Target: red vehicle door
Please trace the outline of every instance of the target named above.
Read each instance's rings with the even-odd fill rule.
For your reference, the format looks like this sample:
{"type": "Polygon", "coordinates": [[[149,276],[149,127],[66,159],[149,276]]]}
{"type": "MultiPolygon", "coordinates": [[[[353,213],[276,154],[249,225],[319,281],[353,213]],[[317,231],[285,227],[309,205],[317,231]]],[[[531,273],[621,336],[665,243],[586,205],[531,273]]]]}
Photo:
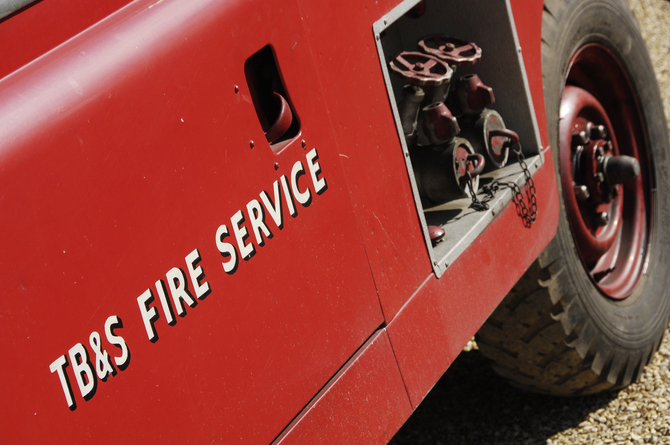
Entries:
{"type": "MultiPolygon", "coordinates": [[[[0,312],[2,345],[0,429],[5,443],[124,441],[130,443],[270,443],[384,321],[352,208],[319,79],[296,2],[247,2],[137,1],[0,81],[0,236],[4,305],[0,312]],[[263,96],[265,70],[272,71],[292,112],[288,137],[278,143],[269,143],[257,102],[275,100],[263,96]],[[254,25],[273,20],[274,27],[254,25]]],[[[42,2],[32,8],[50,8],[53,4],[42,2]]],[[[73,11],[52,10],[65,16],[73,11]]]]}

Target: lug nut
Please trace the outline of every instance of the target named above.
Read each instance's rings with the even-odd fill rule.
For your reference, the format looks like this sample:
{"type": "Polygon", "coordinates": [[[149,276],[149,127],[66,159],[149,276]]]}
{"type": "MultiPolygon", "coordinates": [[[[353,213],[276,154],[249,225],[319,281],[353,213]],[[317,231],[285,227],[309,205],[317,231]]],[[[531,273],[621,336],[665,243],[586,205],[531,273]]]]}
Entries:
{"type": "Polygon", "coordinates": [[[594,140],[603,139],[606,137],[607,133],[605,127],[602,125],[592,125],[589,130],[589,133],[590,139],[594,140]]]}
{"type": "Polygon", "coordinates": [[[600,226],[604,226],[608,224],[610,220],[608,213],[604,212],[602,212],[596,215],[596,223],[600,226]]]}
{"type": "Polygon", "coordinates": [[[574,188],[574,192],[577,199],[577,200],[581,201],[585,201],[586,200],[590,197],[590,193],[588,189],[585,185],[575,185],[574,188]]]}
{"type": "Polygon", "coordinates": [[[587,135],[586,131],[582,130],[583,131],[576,132],[572,134],[572,142],[573,144],[584,145],[589,141],[588,135],[587,135]]]}

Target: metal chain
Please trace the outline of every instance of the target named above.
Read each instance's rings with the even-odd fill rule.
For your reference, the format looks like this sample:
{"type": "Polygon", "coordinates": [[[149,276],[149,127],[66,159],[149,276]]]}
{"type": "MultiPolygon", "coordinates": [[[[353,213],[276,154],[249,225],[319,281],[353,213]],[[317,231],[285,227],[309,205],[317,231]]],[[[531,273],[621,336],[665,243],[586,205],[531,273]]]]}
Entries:
{"type": "Polygon", "coordinates": [[[528,206],[520,187],[514,182],[502,182],[498,180],[494,180],[491,184],[484,186],[481,190],[487,195],[482,199],[477,198],[474,188],[474,181],[469,172],[467,173],[468,179],[469,190],[472,202],[470,207],[477,211],[482,211],[490,209],[488,203],[493,199],[500,188],[505,187],[511,189],[514,194],[513,198],[519,206],[521,211],[521,216],[528,227],[536,221],[538,212],[537,205],[537,197],[535,185],[529,169],[525,161],[525,157],[522,151],[520,144],[516,144],[512,150],[516,155],[519,164],[524,174],[528,188],[528,192],[530,203],[528,206]]]}
{"type": "Polygon", "coordinates": [[[516,199],[521,209],[521,215],[528,225],[532,225],[536,221],[538,212],[537,205],[537,200],[535,184],[528,167],[525,161],[525,157],[522,152],[520,144],[517,144],[516,149],[513,150],[523,171],[528,189],[528,193],[530,197],[530,211],[527,207],[522,193],[519,187],[516,183],[510,183],[516,199]]]}
{"type": "Polygon", "coordinates": [[[474,183],[474,179],[472,176],[470,171],[466,171],[467,179],[468,191],[470,195],[472,203],[470,207],[477,211],[484,211],[489,209],[488,200],[479,200],[477,196],[474,183]]]}

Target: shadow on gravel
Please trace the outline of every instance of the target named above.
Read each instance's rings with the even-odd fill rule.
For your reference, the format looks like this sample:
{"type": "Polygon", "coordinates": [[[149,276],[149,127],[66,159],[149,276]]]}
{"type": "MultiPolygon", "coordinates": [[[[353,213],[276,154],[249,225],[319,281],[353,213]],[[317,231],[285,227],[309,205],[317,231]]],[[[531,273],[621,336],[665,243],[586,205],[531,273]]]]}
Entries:
{"type": "Polygon", "coordinates": [[[484,444],[491,445],[514,444],[545,444],[546,440],[558,432],[577,426],[593,412],[605,406],[617,396],[617,392],[612,392],[579,398],[560,398],[529,393],[514,388],[491,370],[486,360],[477,350],[461,354],[393,439],[390,445],[448,445],[465,444],[469,445],[484,444]]]}

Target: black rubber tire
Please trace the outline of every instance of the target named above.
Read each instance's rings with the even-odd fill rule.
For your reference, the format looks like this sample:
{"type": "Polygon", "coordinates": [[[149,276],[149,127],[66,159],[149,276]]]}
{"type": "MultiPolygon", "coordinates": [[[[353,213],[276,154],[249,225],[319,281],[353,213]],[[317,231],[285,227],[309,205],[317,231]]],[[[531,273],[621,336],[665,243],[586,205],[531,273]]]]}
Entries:
{"type": "Polygon", "coordinates": [[[608,298],[599,291],[582,265],[567,221],[560,180],[558,184],[561,204],[559,224],[556,236],[477,334],[477,343],[482,354],[491,359],[497,372],[510,380],[512,384],[538,392],[556,395],[583,395],[623,387],[635,381],[659,345],[668,323],[670,308],[670,188],[668,180],[670,170],[668,137],[660,93],[646,48],[636,21],[625,0],[546,0],[543,18],[542,45],[544,92],[549,135],[558,175],[558,114],[568,62],[577,49],[590,42],[600,43],[614,53],[630,79],[639,104],[651,158],[651,174],[653,182],[651,242],[647,250],[648,260],[646,271],[632,294],[620,301],[608,298]]]}

